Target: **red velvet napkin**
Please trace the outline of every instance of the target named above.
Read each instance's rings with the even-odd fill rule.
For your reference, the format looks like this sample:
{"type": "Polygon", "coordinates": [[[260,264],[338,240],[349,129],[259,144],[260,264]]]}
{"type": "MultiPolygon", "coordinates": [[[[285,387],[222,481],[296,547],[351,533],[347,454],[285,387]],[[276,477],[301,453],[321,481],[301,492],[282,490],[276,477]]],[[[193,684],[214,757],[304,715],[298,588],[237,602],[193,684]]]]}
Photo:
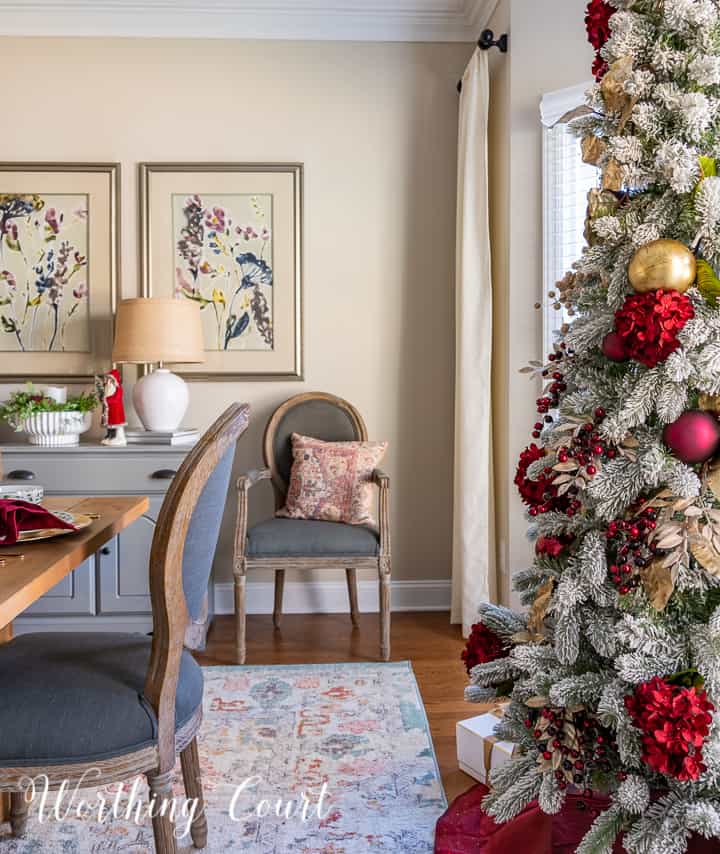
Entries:
{"type": "Polygon", "coordinates": [[[20,531],[40,529],[56,528],[76,530],[75,526],[62,520],[41,506],[30,502],[16,499],[0,499],[0,545],[11,545],[16,544],[20,531]]]}
{"type": "MultiPolygon", "coordinates": [[[[478,784],[457,798],[437,823],[434,854],[508,854],[518,852],[525,854],[573,854],[597,815],[609,806],[609,799],[602,797],[585,798],[580,795],[568,795],[565,805],[557,816],[549,816],[541,812],[535,800],[511,822],[499,825],[482,811],[481,802],[488,790],[484,785],[478,784]]],[[[717,841],[703,839],[695,835],[689,841],[688,854],[710,854],[717,851],[717,841]]],[[[621,840],[615,843],[613,854],[623,854],[625,850],[621,840]]]]}

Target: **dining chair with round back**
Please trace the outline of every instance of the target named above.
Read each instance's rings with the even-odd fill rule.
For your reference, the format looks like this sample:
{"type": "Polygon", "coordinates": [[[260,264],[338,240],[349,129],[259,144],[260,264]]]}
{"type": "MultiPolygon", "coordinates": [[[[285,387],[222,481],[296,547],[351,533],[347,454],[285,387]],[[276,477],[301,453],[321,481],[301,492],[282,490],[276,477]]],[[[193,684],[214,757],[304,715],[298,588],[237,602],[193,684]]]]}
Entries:
{"type": "MultiPolygon", "coordinates": [[[[145,774],[154,800],[173,799],[171,782],[178,753],[188,799],[198,799],[191,834],[196,849],[206,846],[207,836],[197,738],[202,718],[203,680],[201,669],[184,645],[186,630],[203,606],[231,474],[236,443],[248,426],[248,404],[233,404],[220,416],[188,454],[168,490],[157,521],[150,554],[149,573],[153,623],[153,635],[61,632],[21,635],[0,647],[0,667],[3,689],[0,699],[0,792],[11,792],[11,828],[14,836],[22,835],[26,827],[28,805],[24,789],[28,780],[46,774],[50,788],[103,785],[145,774]]],[[[154,811],[153,828],[157,854],[176,854],[177,842],[170,810],[154,811]]]]}

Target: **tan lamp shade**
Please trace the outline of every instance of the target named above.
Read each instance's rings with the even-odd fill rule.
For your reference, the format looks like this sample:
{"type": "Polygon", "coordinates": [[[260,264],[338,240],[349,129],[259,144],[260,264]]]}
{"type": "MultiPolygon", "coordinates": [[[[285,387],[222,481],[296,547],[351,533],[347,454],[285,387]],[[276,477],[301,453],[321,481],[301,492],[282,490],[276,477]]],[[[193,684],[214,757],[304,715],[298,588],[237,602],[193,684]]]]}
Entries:
{"type": "Polygon", "coordinates": [[[116,316],[115,337],[112,360],[119,363],[200,363],[205,361],[203,333],[199,304],[170,297],[166,298],[139,298],[124,300],[119,303],[116,316]]]}

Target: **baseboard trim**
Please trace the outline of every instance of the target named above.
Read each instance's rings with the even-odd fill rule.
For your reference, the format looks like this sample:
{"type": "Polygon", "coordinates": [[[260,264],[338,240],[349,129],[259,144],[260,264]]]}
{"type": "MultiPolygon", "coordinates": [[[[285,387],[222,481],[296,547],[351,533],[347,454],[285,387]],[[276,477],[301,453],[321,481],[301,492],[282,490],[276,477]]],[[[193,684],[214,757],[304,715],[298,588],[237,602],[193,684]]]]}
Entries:
{"type": "Polygon", "coordinates": [[[152,631],[152,615],[100,615],[96,616],[50,615],[43,615],[20,617],[13,622],[13,631],[15,635],[37,632],[57,632],[64,631],[87,632],[111,632],[130,633],[137,632],[146,634],[152,631]]]}
{"type": "MultiPolygon", "coordinates": [[[[347,587],[345,581],[308,581],[304,582],[289,582],[285,583],[283,610],[286,614],[343,613],[349,610],[347,587]]],[[[398,580],[391,582],[391,605],[393,611],[444,611],[450,609],[451,595],[451,580],[398,580]]],[[[248,582],[246,592],[247,614],[269,614],[273,612],[274,594],[274,582],[248,582]]],[[[378,582],[363,580],[358,582],[359,608],[361,612],[379,612],[378,582]]],[[[215,583],[215,614],[234,614],[234,591],[232,582],[215,583]]]]}
{"type": "MultiPolygon", "coordinates": [[[[100,615],[96,616],[48,615],[28,615],[17,619],[12,626],[16,635],[32,632],[67,631],[149,632],[153,629],[151,615],[100,615]]],[[[345,581],[308,581],[304,582],[286,582],[283,609],[285,614],[347,613],[349,609],[347,587],[345,581]]],[[[451,593],[451,580],[398,580],[391,582],[391,603],[393,611],[446,611],[450,609],[451,593]]],[[[269,614],[273,612],[274,584],[270,582],[247,582],[247,614],[269,614]]],[[[362,579],[358,584],[359,609],[363,613],[379,612],[378,582],[362,579]]],[[[234,592],[232,582],[214,584],[214,613],[219,615],[234,614],[234,592]]]]}

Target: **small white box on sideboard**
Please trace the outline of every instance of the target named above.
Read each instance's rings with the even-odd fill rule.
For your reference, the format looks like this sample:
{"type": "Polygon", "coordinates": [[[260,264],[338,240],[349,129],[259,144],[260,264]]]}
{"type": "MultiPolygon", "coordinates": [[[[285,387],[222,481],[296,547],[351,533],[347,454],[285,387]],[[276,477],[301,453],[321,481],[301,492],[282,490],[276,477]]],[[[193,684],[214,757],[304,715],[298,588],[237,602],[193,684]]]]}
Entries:
{"type": "Polygon", "coordinates": [[[125,431],[127,443],[132,444],[173,445],[190,446],[195,444],[200,439],[200,431],[193,428],[186,428],[173,431],[154,431],[139,429],[131,429],[125,431]]]}

